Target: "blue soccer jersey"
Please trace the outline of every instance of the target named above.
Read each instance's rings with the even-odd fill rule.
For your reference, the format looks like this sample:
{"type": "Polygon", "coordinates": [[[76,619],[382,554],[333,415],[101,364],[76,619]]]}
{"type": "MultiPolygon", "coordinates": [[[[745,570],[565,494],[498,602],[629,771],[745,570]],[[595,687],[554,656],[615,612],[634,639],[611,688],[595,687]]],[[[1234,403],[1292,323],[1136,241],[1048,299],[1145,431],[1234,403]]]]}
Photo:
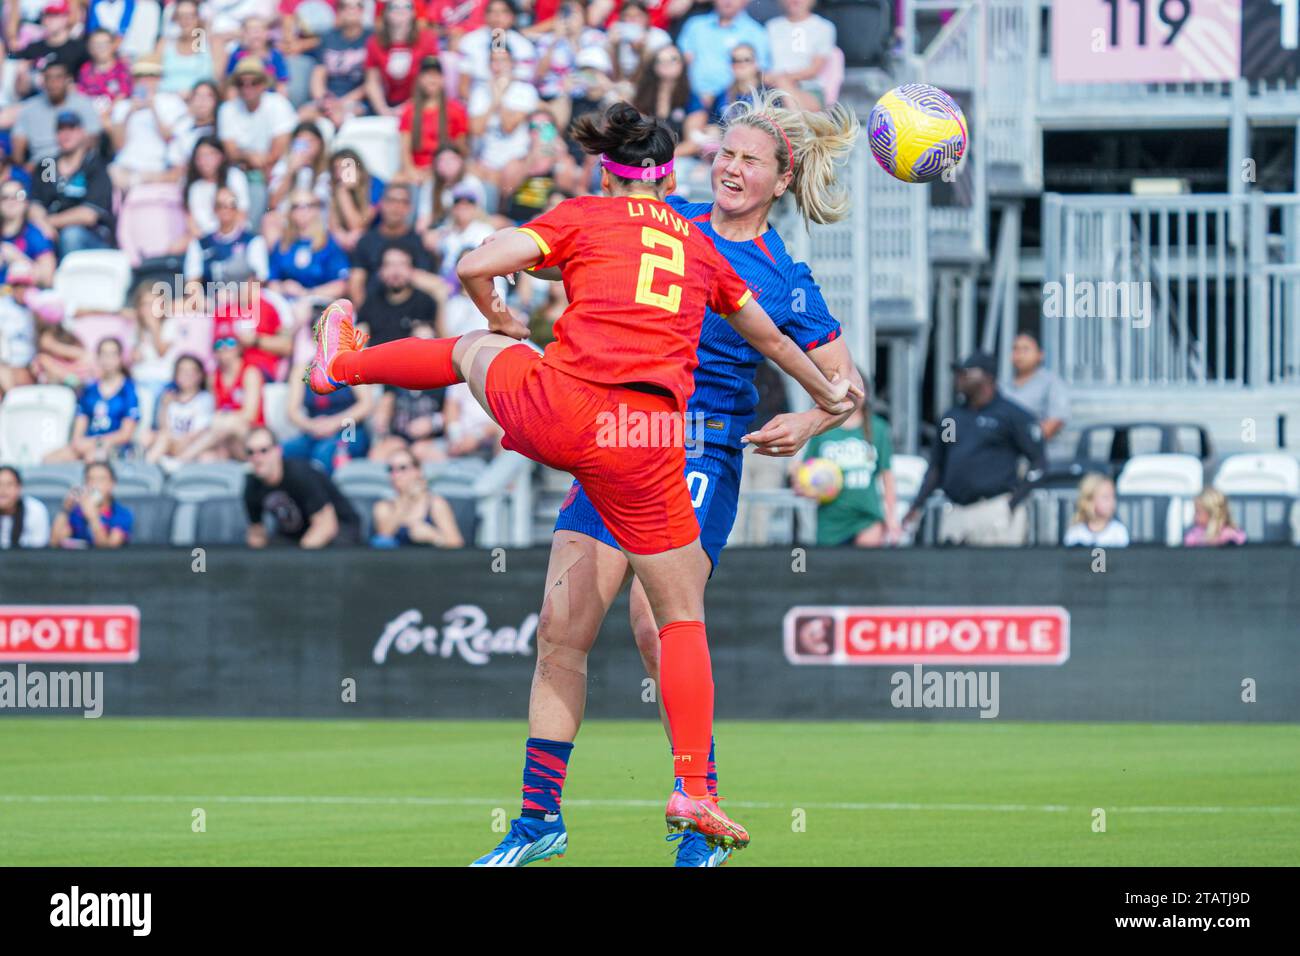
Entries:
{"type": "MultiPolygon", "coordinates": [[[[776,229],[770,227],[758,239],[735,242],[718,235],[709,222],[713,203],[688,203],[677,195],[666,200],[681,216],[698,225],[751,290],[777,326],[806,352],[839,338],[842,326],[831,314],[806,263],[793,261],[776,229]]],[[[695,389],[688,406],[692,422],[703,419],[703,438],[707,442],[740,449],[740,438],[750,430],[758,399],[753,379],[763,356],[739,335],[724,318],[707,309],[698,346],[699,364],[695,372],[695,389]]]]}

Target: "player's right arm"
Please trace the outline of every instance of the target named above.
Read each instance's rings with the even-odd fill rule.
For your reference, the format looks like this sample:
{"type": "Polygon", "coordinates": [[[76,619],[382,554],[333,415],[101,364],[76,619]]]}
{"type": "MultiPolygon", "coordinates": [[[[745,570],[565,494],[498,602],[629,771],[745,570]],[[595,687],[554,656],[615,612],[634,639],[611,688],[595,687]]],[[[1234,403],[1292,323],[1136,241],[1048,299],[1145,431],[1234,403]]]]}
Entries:
{"type": "Polygon", "coordinates": [[[797,381],[821,408],[834,417],[852,412],[863,396],[863,390],[847,378],[837,375],[834,380],[828,379],[804,351],[778,329],[766,312],[750,295],[739,309],[724,316],[734,329],[756,349],[797,381]]]}
{"type": "Polygon", "coordinates": [[[527,338],[529,331],[527,325],[516,316],[496,291],[492,278],[512,274],[538,264],[543,255],[538,243],[530,232],[515,229],[466,253],[457,264],[457,274],[466,293],[486,318],[490,329],[520,339],[527,338]]]}

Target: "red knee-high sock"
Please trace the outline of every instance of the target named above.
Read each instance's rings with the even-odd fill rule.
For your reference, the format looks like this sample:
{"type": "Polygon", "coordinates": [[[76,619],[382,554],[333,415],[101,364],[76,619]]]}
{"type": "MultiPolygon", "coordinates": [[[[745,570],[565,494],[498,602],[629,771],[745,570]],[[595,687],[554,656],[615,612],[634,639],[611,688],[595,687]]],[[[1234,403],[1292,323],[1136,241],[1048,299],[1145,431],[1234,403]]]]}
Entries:
{"type": "Polygon", "coordinates": [[[660,687],[670,726],[674,758],[675,776],[682,778],[686,793],[695,799],[708,796],[707,779],[713,720],[714,690],[705,626],[701,621],[677,621],[661,627],[660,687]]]}
{"type": "Polygon", "coordinates": [[[462,380],[452,358],[453,350],[459,337],[428,339],[409,337],[356,351],[344,351],[337,354],[326,371],[330,378],[349,385],[368,384],[384,384],[415,390],[444,388],[462,380]]]}

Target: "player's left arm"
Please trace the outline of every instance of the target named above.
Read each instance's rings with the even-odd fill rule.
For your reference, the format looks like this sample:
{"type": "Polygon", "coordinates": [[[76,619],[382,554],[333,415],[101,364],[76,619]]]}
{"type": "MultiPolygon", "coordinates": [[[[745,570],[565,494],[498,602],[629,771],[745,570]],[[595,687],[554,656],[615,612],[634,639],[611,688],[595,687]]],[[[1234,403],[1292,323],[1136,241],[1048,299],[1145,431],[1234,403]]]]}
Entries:
{"type": "MultiPolygon", "coordinates": [[[[782,330],[797,342],[808,343],[804,346],[810,359],[829,378],[839,377],[850,381],[865,394],[865,386],[843,339],[841,325],[831,313],[807,264],[798,262],[792,264],[788,303],[777,303],[777,317],[782,330]]],[[[803,412],[778,414],[762,428],[745,436],[742,440],[756,446],[756,453],[778,457],[793,456],[812,437],[838,426],[852,414],[852,410],[840,415],[832,415],[819,407],[803,412]]]]}
{"type": "MultiPolygon", "coordinates": [[[[840,425],[853,413],[854,409],[835,416],[818,406],[803,412],[778,414],[762,428],[743,436],[742,441],[755,446],[755,453],[775,457],[788,457],[796,454],[812,436],[821,434],[840,425]]],[[[843,338],[838,338],[807,352],[808,356],[828,379],[840,378],[848,380],[865,395],[865,385],[854,363],[843,338]]]]}

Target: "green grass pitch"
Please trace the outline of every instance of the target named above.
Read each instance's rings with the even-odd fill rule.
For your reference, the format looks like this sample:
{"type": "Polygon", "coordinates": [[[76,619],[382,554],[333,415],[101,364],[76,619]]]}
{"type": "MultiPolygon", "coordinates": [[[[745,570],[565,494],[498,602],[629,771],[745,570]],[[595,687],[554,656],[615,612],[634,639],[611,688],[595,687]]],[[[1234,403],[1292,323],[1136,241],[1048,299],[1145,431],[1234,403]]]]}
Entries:
{"type": "MultiPolygon", "coordinates": [[[[1300,732],[1296,725],[1044,724],[974,721],[966,723],[721,723],[717,730],[719,768],[728,808],[752,832],[752,845],[729,865],[1294,865],[1300,858],[1300,732]],[[1095,808],[1105,810],[1105,832],[1094,832],[1095,808]]],[[[60,719],[0,720],[0,860],[20,865],[464,865],[499,841],[493,823],[517,815],[523,722],[60,719]],[[193,832],[194,809],[203,809],[207,832],[193,832]]],[[[582,730],[570,764],[564,811],[571,841],[567,857],[534,866],[672,865],[662,811],[669,789],[667,744],[657,723],[592,721],[582,730]]]]}

